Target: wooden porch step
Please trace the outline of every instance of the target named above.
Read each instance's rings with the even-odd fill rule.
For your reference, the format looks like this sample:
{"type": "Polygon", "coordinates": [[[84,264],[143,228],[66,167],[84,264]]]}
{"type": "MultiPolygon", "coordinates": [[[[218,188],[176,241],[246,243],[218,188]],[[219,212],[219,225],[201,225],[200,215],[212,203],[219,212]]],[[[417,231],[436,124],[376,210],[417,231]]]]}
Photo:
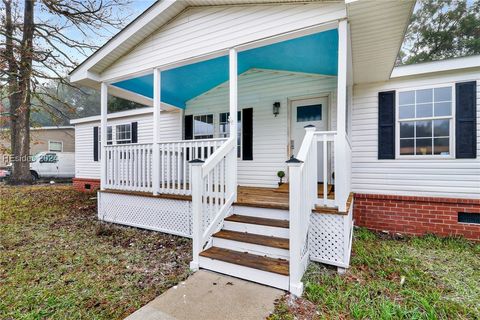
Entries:
{"type": "Polygon", "coordinates": [[[354,194],[352,193],[351,192],[347,200],[347,205],[346,212],[342,212],[337,209],[339,208],[334,208],[319,206],[317,205],[313,211],[313,212],[323,214],[331,214],[344,215],[348,215],[348,213],[353,202],[353,200],[354,194]]]}
{"type": "Polygon", "coordinates": [[[289,228],[289,221],[287,220],[281,220],[265,218],[234,214],[224,219],[226,221],[242,223],[261,225],[265,226],[283,228],[289,228]]]}
{"type": "Polygon", "coordinates": [[[232,250],[215,247],[212,247],[200,253],[200,256],[208,258],[251,268],[287,276],[289,275],[289,264],[288,260],[271,258],[232,250]]]}
{"type": "Polygon", "coordinates": [[[289,239],[255,234],[226,230],[221,230],[213,235],[213,237],[221,238],[235,241],[248,243],[277,248],[289,250],[289,239]]]}

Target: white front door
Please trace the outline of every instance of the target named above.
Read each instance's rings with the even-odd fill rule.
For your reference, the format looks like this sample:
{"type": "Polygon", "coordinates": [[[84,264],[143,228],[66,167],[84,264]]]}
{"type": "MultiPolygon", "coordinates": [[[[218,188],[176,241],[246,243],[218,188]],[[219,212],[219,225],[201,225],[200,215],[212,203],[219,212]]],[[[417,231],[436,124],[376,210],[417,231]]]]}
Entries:
{"type": "MultiPolygon", "coordinates": [[[[327,124],[328,100],[327,96],[322,98],[317,98],[297,100],[292,101],[291,116],[291,140],[290,142],[291,152],[295,157],[297,155],[302,143],[305,133],[305,126],[310,125],[314,125],[317,131],[328,131],[328,126],[327,124]]],[[[318,181],[323,181],[323,154],[322,145],[318,144],[318,181]]]]}

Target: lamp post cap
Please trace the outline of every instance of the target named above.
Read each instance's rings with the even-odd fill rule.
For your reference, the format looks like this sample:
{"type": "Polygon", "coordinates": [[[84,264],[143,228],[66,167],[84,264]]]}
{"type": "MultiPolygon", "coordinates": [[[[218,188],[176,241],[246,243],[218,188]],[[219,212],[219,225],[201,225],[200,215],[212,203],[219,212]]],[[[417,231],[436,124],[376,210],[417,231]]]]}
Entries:
{"type": "Polygon", "coordinates": [[[290,159],[285,162],[288,164],[299,164],[304,162],[296,158],[292,155],[290,159]]]}
{"type": "Polygon", "coordinates": [[[307,131],[316,131],[316,127],[313,125],[307,125],[303,127],[305,128],[304,129],[307,131]]]}

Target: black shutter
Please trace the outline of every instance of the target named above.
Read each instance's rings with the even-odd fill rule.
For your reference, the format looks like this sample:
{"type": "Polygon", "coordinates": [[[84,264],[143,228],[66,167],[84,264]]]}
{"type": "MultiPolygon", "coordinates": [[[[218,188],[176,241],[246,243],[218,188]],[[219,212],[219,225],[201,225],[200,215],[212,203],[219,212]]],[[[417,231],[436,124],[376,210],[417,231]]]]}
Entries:
{"type": "Polygon", "coordinates": [[[386,92],[379,92],[378,97],[378,159],[395,159],[395,91],[390,91],[386,92]]]}
{"type": "Polygon", "coordinates": [[[93,159],[94,161],[98,161],[99,159],[99,139],[98,130],[98,126],[94,126],[93,129],[93,159]]]}
{"type": "Polygon", "coordinates": [[[187,140],[192,140],[193,138],[193,115],[188,115],[184,117],[184,139],[187,140]]]}
{"type": "Polygon", "coordinates": [[[137,143],[138,141],[138,122],[132,122],[131,125],[131,143],[137,143]]]}
{"type": "Polygon", "coordinates": [[[477,145],[476,130],[476,105],[477,101],[476,92],[476,81],[472,81],[470,82],[456,83],[456,130],[456,135],[455,139],[456,145],[456,158],[476,158],[476,149],[477,145]]]}
{"type": "Polygon", "coordinates": [[[242,116],[242,149],[242,160],[253,160],[253,108],[243,109],[242,116]]]}

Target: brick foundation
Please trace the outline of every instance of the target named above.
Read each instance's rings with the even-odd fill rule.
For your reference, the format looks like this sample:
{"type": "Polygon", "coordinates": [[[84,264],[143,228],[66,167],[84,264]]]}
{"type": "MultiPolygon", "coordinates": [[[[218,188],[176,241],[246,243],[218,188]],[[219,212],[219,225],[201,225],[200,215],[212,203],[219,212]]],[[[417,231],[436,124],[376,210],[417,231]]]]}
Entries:
{"type": "Polygon", "coordinates": [[[480,199],[437,198],[431,197],[418,197],[371,194],[355,194],[354,211],[355,224],[361,226],[378,231],[385,231],[416,235],[420,235],[428,233],[444,236],[460,235],[472,240],[480,240],[480,224],[466,223],[458,223],[458,212],[466,212],[480,214],[480,199]]]}
{"type": "Polygon", "coordinates": [[[79,178],[73,178],[73,186],[78,190],[82,192],[96,192],[100,187],[100,179],[79,178]]]}

